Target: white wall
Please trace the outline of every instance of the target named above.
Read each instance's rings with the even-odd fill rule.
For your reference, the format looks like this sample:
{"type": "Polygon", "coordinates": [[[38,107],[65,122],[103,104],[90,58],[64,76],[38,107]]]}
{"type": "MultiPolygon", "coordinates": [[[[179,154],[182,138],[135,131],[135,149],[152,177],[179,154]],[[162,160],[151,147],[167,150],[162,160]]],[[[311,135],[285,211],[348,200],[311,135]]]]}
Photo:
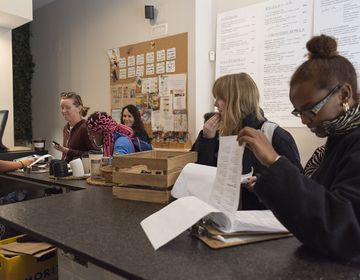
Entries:
{"type": "Polygon", "coordinates": [[[2,141],[5,146],[9,147],[14,146],[14,139],[13,104],[13,85],[12,78],[13,80],[12,69],[12,35],[10,29],[0,27],[0,85],[0,110],[9,110],[9,114],[7,123],[5,131],[3,137],[2,141]]]}
{"type": "MultiPolygon", "coordinates": [[[[194,44],[194,0],[158,0],[154,1],[136,0],[108,0],[104,1],[92,0],[58,0],[35,12],[32,24],[32,50],[36,64],[33,83],[33,98],[32,102],[33,116],[33,129],[34,137],[46,137],[48,149],[51,140],[62,141],[62,130],[64,122],[59,109],[59,92],[69,90],[76,91],[82,96],[84,104],[90,107],[91,112],[97,110],[110,112],[110,88],[107,53],[108,49],[134,43],[151,40],[151,25],[148,19],[144,19],[144,5],[154,5],[158,11],[157,24],[168,22],[168,36],[188,31],[188,46],[189,54],[188,61],[189,119],[195,119],[195,93],[194,44]]],[[[190,131],[195,131],[194,124],[190,122],[190,131]]],[[[59,156],[54,150],[50,149],[51,154],[59,156]]]]}
{"type": "MultiPolygon", "coordinates": [[[[284,128],[291,133],[295,140],[299,150],[302,164],[304,165],[310,157],[315,149],[325,143],[326,138],[319,138],[309,131],[309,129],[304,126],[304,128],[284,128]]],[[[264,0],[244,0],[240,1],[236,0],[213,0],[215,9],[220,13],[231,10],[236,9],[257,3],[264,2],[264,0]]]]}
{"type": "Polygon", "coordinates": [[[0,3],[0,27],[8,28],[9,29],[13,29],[26,23],[32,20],[32,0],[2,0],[0,3]]]}
{"type": "MultiPolygon", "coordinates": [[[[110,89],[108,65],[106,50],[115,47],[151,40],[151,25],[148,20],[144,18],[144,5],[154,5],[158,12],[157,24],[168,22],[168,36],[188,31],[188,105],[189,129],[190,135],[193,141],[202,127],[204,113],[213,110],[213,99],[211,93],[211,89],[214,78],[214,62],[210,62],[208,58],[209,51],[215,49],[216,22],[216,14],[243,6],[260,2],[262,0],[155,0],[151,1],[139,0],[108,0],[104,1],[92,0],[58,0],[36,11],[32,25],[32,50],[36,64],[33,85],[33,102],[32,100],[34,137],[45,137],[47,141],[47,146],[52,154],[59,156],[49,145],[52,140],[61,141],[64,122],[59,109],[59,92],[66,90],[77,91],[83,98],[84,104],[91,107],[90,111],[100,110],[105,111],[110,111],[110,89]]],[[[303,163],[309,158],[313,150],[325,140],[314,137],[306,128],[292,128],[288,129],[293,135],[298,145],[303,163]]]]}
{"type": "Polygon", "coordinates": [[[13,80],[12,57],[12,36],[11,29],[15,28],[32,20],[32,0],[7,0],[3,1],[0,1],[0,72],[0,110],[9,110],[8,120],[2,141],[5,146],[10,147],[14,146],[14,131],[13,108],[13,80]]]}

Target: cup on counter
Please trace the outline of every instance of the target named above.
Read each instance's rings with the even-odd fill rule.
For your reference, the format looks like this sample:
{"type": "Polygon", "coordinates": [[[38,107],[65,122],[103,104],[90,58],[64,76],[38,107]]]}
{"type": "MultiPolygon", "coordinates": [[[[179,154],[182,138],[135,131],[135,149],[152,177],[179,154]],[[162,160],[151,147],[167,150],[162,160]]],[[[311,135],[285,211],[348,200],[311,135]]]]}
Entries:
{"type": "Polygon", "coordinates": [[[91,179],[101,179],[102,177],[101,169],[102,163],[102,159],[91,159],[91,164],[90,169],[91,179]]]}
{"type": "Polygon", "coordinates": [[[84,170],[84,172],[85,174],[89,174],[90,172],[90,159],[89,155],[82,155],[82,157],[81,158],[84,170]]]}
{"type": "Polygon", "coordinates": [[[76,177],[80,177],[84,176],[84,166],[83,168],[82,160],[79,158],[77,158],[69,162],[70,168],[71,166],[73,176],[76,177]]]}
{"type": "Polygon", "coordinates": [[[90,166],[90,170],[91,178],[94,179],[98,179],[102,178],[101,174],[101,170],[102,162],[103,155],[101,151],[91,151],[89,152],[90,166]]]}
{"type": "Polygon", "coordinates": [[[31,142],[33,142],[34,150],[37,151],[41,151],[45,150],[45,144],[46,140],[42,138],[37,138],[39,139],[35,139],[31,142]]]}

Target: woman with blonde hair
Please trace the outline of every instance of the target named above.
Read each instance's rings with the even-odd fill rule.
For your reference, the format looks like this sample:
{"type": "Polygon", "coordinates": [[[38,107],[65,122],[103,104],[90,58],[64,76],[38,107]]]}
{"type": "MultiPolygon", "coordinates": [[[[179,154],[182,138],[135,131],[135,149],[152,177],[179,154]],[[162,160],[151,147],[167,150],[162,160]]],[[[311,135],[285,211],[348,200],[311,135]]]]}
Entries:
{"type": "Polygon", "coordinates": [[[62,152],[62,159],[68,162],[75,158],[80,157],[85,154],[86,154],[91,150],[99,150],[92,142],[89,138],[88,133],[85,117],[90,107],[85,107],[82,101],[81,96],[74,92],[63,92],[60,96],[60,105],[62,114],[64,118],[67,122],[63,129],[63,145],[53,142],[53,145],[55,149],[62,152]]]}
{"type": "MultiPolygon", "coordinates": [[[[203,129],[199,136],[198,163],[211,166],[217,166],[217,157],[219,146],[219,140],[217,136],[217,132],[221,136],[237,135],[242,128],[246,126],[261,130],[266,120],[259,105],[259,92],[255,82],[247,73],[240,73],[223,76],[216,80],[213,86],[213,95],[215,99],[215,105],[219,112],[205,122],[203,129]]],[[[243,174],[249,173],[253,168],[254,175],[242,189],[240,207],[245,210],[265,208],[255,195],[246,190],[255,183],[260,174],[266,167],[261,164],[256,158],[250,149],[245,149],[243,157],[243,174]]],[[[275,124],[272,139],[272,144],[275,150],[281,155],[285,156],[298,167],[302,171],[298,150],[294,140],[288,132],[275,124]]]]}

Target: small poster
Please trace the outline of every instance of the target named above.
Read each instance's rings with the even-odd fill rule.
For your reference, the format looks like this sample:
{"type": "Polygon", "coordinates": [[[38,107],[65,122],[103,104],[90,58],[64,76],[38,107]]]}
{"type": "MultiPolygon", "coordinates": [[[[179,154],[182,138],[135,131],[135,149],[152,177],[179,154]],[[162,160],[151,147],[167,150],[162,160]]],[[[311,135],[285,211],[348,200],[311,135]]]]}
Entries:
{"type": "Polygon", "coordinates": [[[127,77],[127,69],[126,68],[124,69],[120,69],[119,72],[119,79],[126,79],[127,77]]]}
{"type": "Polygon", "coordinates": [[[171,48],[167,49],[167,60],[175,60],[176,58],[176,48],[171,48]]]}
{"type": "Polygon", "coordinates": [[[154,64],[152,63],[148,63],[150,64],[146,64],[146,75],[154,75],[154,64]]]}
{"type": "Polygon", "coordinates": [[[174,73],[176,69],[175,68],[175,60],[170,60],[172,61],[166,61],[166,73],[174,73]]]}
{"type": "Polygon", "coordinates": [[[146,62],[147,64],[154,63],[154,52],[147,52],[146,55],[146,62]]]}
{"type": "Polygon", "coordinates": [[[138,54],[140,55],[136,55],[136,65],[144,65],[144,54],[138,54]]]}
{"type": "Polygon", "coordinates": [[[128,78],[132,78],[135,77],[136,72],[135,71],[135,67],[129,67],[128,70],[128,78]]]}
{"type": "Polygon", "coordinates": [[[161,63],[157,63],[156,66],[156,74],[164,74],[165,72],[165,62],[159,62],[161,63]]]}
{"type": "Polygon", "coordinates": [[[126,58],[122,57],[120,57],[119,62],[119,68],[126,68],[126,58]]]}
{"type": "Polygon", "coordinates": [[[164,50],[160,50],[156,52],[157,56],[157,60],[158,62],[165,61],[166,57],[165,50],[163,49],[164,50]]]}
{"type": "Polygon", "coordinates": [[[142,64],[141,66],[137,66],[136,69],[136,77],[143,77],[144,75],[144,67],[142,64]]]}
{"type": "Polygon", "coordinates": [[[128,56],[128,67],[135,66],[135,56],[128,56]]]}

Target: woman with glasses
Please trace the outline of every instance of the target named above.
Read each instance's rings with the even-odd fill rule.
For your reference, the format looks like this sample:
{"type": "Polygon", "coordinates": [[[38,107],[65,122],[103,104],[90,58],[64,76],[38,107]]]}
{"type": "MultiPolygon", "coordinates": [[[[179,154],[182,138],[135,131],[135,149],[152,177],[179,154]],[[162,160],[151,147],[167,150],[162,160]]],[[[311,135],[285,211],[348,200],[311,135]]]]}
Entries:
{"type": "MultiPolygon", "coordinates": [[[[215,114],[204,123],[203,130],[199,132],[198,141],[198,163],[211,166],[217,166],[217,155],[219,147],[219,140],[218,136],[237,135],[240,129],[246,126],[251,127],[256,130],[260,130],[267,126],[269,122],[267,122],[259,105],[259,92],[256,84],[252,78],[246,73],[241,73],[223,76],[217,79],[213,86],[213,95],[215,99],[215,105],[218,109],[219,113],[215,114]]],[[[253,193],[249,191],[246,187],[253,185],[262,172],[266,167],[255,157],[251,150],[245,149],[243,157],[243,173],[246,174],[253,170],[254,174],[248,181],[241,190],[241,201],[239,205],[243,210],[264,209],[266,208],[253,193]]],[[[286,157],[302,171],[302,168],[297,147],[293,138],[287,131],[273,123],[268,126],[273,127],[271,141],[274,148],[278,153],[286,157]]]]}
{"type": "Polygon", "coordinates": [[[103,149],[103,155],[106,157],[111,157],[117,154],[127,154],[135,152],[135,148],[131,141],[131,137],[133,136],[133,130],[129,127],[123,124],[119,124],[109,115],[105,112],[95,112],[88,117],[87,124],[89,135],[92,140],[96,145],[98,147],[103,149]]]}
{"type": "Polygon", "coordinates": [[[89,108],[84,106],[82,100],[80,96],[74,92],[62,92],[60,102],[61,112],[64,118],[67,122],[63,130],[63,145],[53,143],[54,148],[62,152],[62,159],[69,162],[75,158],[80,157],[85,154],[88,154],[89,150],[99,149],[90,141],[86,124],[86,120],[82,118],[85,117],[89,108]]]}
{"type": "Polygon", "coordinates": [[[290,99],[294,107],[293,114],[301,118],[302,122],[318,137],[327,137],[326,145],[317,150],[306,166],[304,175],[285,157],[280,156],[262,135],[250,128],[244,128],[238,135],[239,144],[246,143],[254,153],[260,162],[268,167],[263,173],[253,188],[254,192],[273,212],[278,219],[302,242],[307,246],[329,256],[345,259],[360,259],[360,124],[360,110],[357,89],[357,77],[353,65],[344,57],[337,53],[337,44],[334,38],[323,35],[314,37],[307,42],[308,58],[294,73],[290,82],[290,99]]]}

